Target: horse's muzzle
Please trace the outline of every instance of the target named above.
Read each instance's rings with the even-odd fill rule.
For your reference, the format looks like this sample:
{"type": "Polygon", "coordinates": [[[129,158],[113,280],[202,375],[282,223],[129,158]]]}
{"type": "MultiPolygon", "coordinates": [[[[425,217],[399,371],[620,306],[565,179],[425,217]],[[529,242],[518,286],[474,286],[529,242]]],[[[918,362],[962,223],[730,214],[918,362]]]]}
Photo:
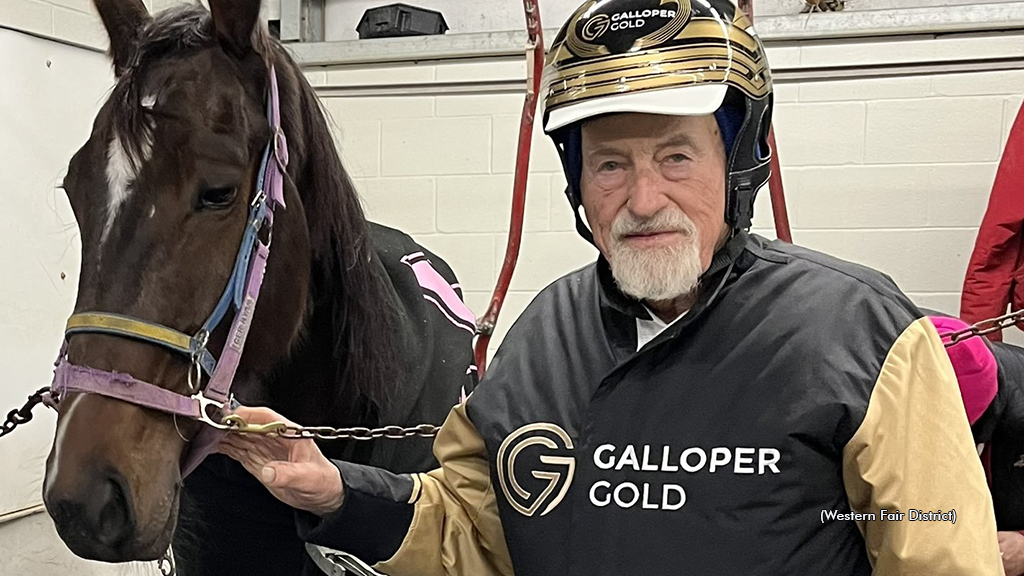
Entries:
{"type": "Polygon", "coordinates": [[[125,561],[133,554],[132,545],[135,539],[136,525],[127,484],[120,474],[113,472],[98,476],[90,486],[82,486],[75,490],[76,494],[54,494],[55,490],[47,490],[44,499],[48,511],[54,522],[60,536],[72,552],[83,558],[109,562],[125,561]]]}

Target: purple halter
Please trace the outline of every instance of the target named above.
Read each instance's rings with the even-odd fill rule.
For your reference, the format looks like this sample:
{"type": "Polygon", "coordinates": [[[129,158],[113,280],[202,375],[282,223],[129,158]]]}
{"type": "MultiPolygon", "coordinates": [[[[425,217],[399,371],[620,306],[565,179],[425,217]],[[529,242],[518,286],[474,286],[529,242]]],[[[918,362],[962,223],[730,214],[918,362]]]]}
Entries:
{"type": "Polygon", "coordinates": [[[171,414],[199,420],[207,424],[193,440],[183,465],[182,476],[188,476],[213,449],[230,427],[208,412],[212,408],[220,410],[231,398],[230,390],[239,364],[258,300],[271,244],[274,208],[284,207],[284,174],[288,161],[287,142],[281,126],[278,88],[275,69],[272,65],[269,73],[270,87],[267,102],[267,115],[273,135],[263,154],[256,193],[250,206],[248,221],[229,281],[216,307],[199,332],[191,336],[155,323],[115,314],[91,312],[73,314],[69,319],[62,348],[56,364],[50,402],[55,404],[67,393],[88,393],[101,395],[171,414]],[[69,363],[66,356],[67,343],[71,336],[82,333],[99,333],[146,341],[189,356],[192,364],[188,377],[191,396],[182,395],[121,373],[103,371],[69,363]],[[236,311],[220,359],[215,359],[206,348],[210,334],[219,326],[232,307],[236,311]],[[264,226],[269,227],[265,245],[259,236],[264,226]],[[211,378],[205,388],[200,385],[203,372],[211,378]]]}

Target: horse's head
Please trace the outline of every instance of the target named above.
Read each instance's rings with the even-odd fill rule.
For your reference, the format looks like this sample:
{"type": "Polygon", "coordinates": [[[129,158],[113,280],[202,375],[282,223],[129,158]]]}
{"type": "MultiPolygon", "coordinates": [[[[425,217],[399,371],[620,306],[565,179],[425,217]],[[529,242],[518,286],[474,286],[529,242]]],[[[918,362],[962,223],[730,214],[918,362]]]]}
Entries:
{"type": "MultiPolygon", "coordinates": [[[[114,313],[159,324],[194,335],[215,308],[233,269],[256,189],[263,151],[272,136],[266,114],[268,64],[281,54],[257,28],[259,0],[210,0],[212,15],[198,7],[175,9],[151,19],[141,0],[94,0],[109,35],[117,85],[96,118],[89,140],[72,158],[64,184],[80,228],[83,252],[76,311],[114,313]]],[[[176,523],[181,459],[199,424],[101,395],[79,393],[62,398],[54,443],[47,464],[43,498],[63,540],[78,556],[114,562],[158,558],[167,548],[176,523]]],[[[301,200],[290,184],[286,186],[286,210],[279,210],[273,242],[273,252],[243,359],[242,381],[255,381],[285,355],[299,333],[308,301],[311,247],[301,200]]],[[[189,358],[139,340],[91,333],[69,337],[66,359],[74,365],[123,374],[187,395],[189,358]]],[[[217,353],[227,337],[228,321],[212,334],[210,350],[217,353]]],[[[293,85],[297,74],[291,68],[285,71],[293,85]]]]}

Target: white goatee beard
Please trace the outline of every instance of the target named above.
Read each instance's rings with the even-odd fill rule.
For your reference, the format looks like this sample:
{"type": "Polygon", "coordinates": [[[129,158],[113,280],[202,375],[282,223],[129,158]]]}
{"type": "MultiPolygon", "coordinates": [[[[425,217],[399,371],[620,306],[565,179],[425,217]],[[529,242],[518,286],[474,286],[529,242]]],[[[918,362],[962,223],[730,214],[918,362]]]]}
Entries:
{"type": "Polygon", "coordinates": [[[613,276],[620,290],[625,294],[642,301],[664,301],[690,294],[697,288],[703,268],[700,258],[698,232],[692,220],[679,209],[659,211],[654,217],[642,219],[636,217],[627,210],[623,210],[616,218],[612,225],[609,261],[613,276]],[[677,231],[682,233],[681,240],[670,245],[650,248],[635,248],[622,240],[626,235],[659,231],[677,231]]]}

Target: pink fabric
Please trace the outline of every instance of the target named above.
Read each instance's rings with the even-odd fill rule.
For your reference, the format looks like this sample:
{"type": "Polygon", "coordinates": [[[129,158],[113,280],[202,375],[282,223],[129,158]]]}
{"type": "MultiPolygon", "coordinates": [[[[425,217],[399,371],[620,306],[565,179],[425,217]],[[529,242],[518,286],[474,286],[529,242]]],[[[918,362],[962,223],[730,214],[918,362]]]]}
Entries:
{"type": "Polygon", "coordinates": [[[134,378],[127,374],[97,370],[87,367],[72,364],[62,357],[55,368],[51,390],[58,400],[69,393],[84,393],[97,394],[168,413],[194,418],[200,415],[199,403],[194,399],[134,378]]]}
{"type": "MultiPolygon", "coordinates": [[[[946,349],[957,377],[969,422],[973,425],[988,407],[996,395],[998,387],[998,370],[995,358],[983,339],[975,337],[963,340],[946,349]]],[[[949,334],[968,328],[968,324],[956,318],[930,316],[929,319],[937,329],[940,336],[949,334]]],[[[948,344],[949,338],[943,337],[943,342],[948,344]]]]}
{"type": "Polygon", "coordinates": [[[409,261],[412,257],[422,256],[421,252],[403,258],[403,262],[411,267],[420,286],[434,292],[443,302],[448,309],[460,319],[475,326],[475,314],[466,306],[452,287],[439,272],[435,270],[427,259],[411,263],[409,261]]]}

